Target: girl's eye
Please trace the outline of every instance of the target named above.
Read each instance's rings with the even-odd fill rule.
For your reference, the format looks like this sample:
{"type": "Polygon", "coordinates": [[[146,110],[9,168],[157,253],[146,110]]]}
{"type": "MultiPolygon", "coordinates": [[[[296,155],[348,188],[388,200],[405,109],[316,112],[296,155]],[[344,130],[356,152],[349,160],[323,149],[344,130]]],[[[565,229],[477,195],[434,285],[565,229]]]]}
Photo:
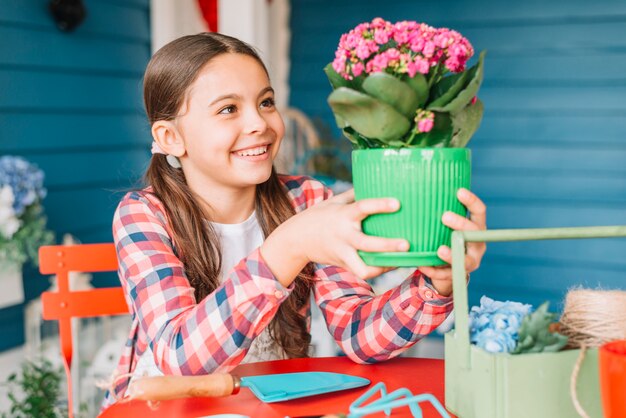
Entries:
{"type": "Polygon", "coordinates": [[[264,100],[263,100],[261,104],[261,107],[264,107],[271,108],[275,106],[275,102],[274,98],[268,98],[264,100]]]}
{"type": "Polygon", "coordinates": [[[231,114],[235,112],[236,110],[236,106],[232,105],[230,105],[225,107],[219,111],[219,114],[231,114]]]}

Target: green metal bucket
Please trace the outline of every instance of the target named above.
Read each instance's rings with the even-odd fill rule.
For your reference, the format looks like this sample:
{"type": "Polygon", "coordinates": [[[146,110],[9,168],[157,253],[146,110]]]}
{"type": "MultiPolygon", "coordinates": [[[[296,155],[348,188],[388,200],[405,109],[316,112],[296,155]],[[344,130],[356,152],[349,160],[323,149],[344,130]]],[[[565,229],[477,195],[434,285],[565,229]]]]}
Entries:
{"type": "Polygon", "coordinates": [[[370,216],[363,221],[362,226],[364,232],[369,235],[390,238],[406,238],[410,244],[408,252],[375,253],[359,252],[366,264],[376,266],[430,266],[446,264],[435,254],[441,245],[450,245],[452,230],[440,222],[444,211],[451,211],[466,216],[466,208],[458,201],[456,194],[460,187],[469,188],[471,172],[471,152],[465,148],[402,148],[400,149],[378,149],[356,150],[352,152],[352,167],[355,196],[357,200],[369,198],[394,197],[400,201],[401,209],[393,214],[379,214],[370,216]]]}
{"type": "MultiPolygon", "coordinates": [[[[445,394],[446,408],[461,418],[579,418],[570,395],[570,379],[581,350],[567,350],[555,353],[534,353],[515,355],[489,353],[469,343],[469,316],[465,264],[465,242],[483,242],[590,238],[626,237],[626,226],[602,227],[556,228],[479,231],[455,231],[452,236],[452,254],[453,289],[455,308],[455,329],[445,335],[445,394]]],[[[591,349],[586,352],[577,380],[577,396],[582,406],[592,418],[602,417],[598,369],[598,349],[591,349]]]]}

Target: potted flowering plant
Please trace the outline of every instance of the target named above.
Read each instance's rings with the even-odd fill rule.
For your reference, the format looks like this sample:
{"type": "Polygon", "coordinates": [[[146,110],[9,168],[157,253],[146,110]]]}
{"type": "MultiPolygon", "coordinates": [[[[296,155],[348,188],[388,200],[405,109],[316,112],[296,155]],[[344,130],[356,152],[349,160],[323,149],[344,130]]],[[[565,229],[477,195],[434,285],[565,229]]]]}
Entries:
{"type": "Polygon", "coordinates": [[[333,88],[328,100],[338,124],[355,149],[352,154],[354,190],[357,199],[376,197],[397,197],[402,207],[397,213],[370,216],[363,223],[363,230],[370,235],[407,239],[411,245],[408,253],[360,253],[366,263],[381,266],[422,266],[443,264],[436,254],[438,246],[450,243],[451,230],[441,223],[441,215],[448,210],[464,215],[466,211],[456,198],[456,192],[460,187],[470,188],[470,151],[464,148],[482,120],[483,106],[476,96],[483,77],[483,51],[474,67],[465,68],[474,51],[472,45],[457,32],[444,28],[437,28],[411,21],[393,23],[377,18],[370,23],[362,23],[341,37],[334,61],[326,66],[325,71],[333,88]]]}
{"type": "Polygon", "coordinates": [[[3,291],[0,295],[0,306],[7,306],[23,302],[23,291],[21,278],[22,266],[27,260],[36,265],[38,260],[37,251],[40,246],[52,243],[54,238],[53,233],[46,228],[46,221],[40,201],[45,197],[46,191],[43,185],[44,175],[42,171],[22,158],[13,156],[2,156],[0,160],[0,278],[3,291]]]}

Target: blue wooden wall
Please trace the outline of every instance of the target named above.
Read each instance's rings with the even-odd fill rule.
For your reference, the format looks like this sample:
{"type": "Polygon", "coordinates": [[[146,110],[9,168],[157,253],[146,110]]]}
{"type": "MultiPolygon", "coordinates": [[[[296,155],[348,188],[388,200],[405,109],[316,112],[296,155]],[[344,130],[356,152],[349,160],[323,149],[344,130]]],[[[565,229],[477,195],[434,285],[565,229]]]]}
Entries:
{"type": "MultiPolygon", "coordinates": [[[[83,242],[112,242],[111,223],[113,213],[122,191],[131,187],[143,171],[149,156],[150,132],[142,109],[141,78],[150,55],[149,0],[84,0],[88,15],[80,27],[70,33],[59,32],[47,11],[48,0],[3,0],[0,5],[0,155],[21,155],[45,171],[48,195],[44,203],[50,226],[60,240],[64,233],[71,233],[83,242]]],[[[23,305],[0,310],[0,350],[20,344],[23,340],[23,305]]],[[[50,284],[32,268],[26,267],[24,280],[27,300],[35,297],[50,284]]],[[[96,284],[116,281],[114,275],[96,277],[96,284]]]]}
{"type": "MultiPolygon", "coordinates": [[[[469,145],[473,152],[473,189],[488,205],[489,228],[547,227],[626,224],[626,3],[622,0],[529,0],[518,2],[487,0],[459,0],[445,1],[399,0],[383,2],[376,0],[291,0],[291,104],[334,127],[332,115],[325,101],[330,89],[321,68],[333,59],[339,36],[357,24],[379,16],[391,21],[414,20],[458,30],[472,42],[477,52],[486,48],[485,79],[479,95],[486,107],[481,127],[469,145]]],[[[570,286],[579,285],[626,289],[626,239],[490,244],[481,269],[471,276],[470,295],[472,304],[484,293],[496,298],[519,300],[535,304],[551,299],[554,308],[562,309],[562,297],[570,286]]]]}

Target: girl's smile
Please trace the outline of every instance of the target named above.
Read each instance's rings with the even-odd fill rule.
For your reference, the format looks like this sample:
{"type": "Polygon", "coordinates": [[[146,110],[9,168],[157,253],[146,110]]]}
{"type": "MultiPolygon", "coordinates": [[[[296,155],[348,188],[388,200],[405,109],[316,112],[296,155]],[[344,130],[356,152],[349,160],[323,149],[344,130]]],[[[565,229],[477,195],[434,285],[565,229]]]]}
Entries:
{"type": "Polygon", "coordinates": [[[265,143],[267,144],[254,145],[249,147],[236,150],[231,153],[236,157],[251,162],[264,161],[270,158],[270,148],[273,144],[265,143]]]}

